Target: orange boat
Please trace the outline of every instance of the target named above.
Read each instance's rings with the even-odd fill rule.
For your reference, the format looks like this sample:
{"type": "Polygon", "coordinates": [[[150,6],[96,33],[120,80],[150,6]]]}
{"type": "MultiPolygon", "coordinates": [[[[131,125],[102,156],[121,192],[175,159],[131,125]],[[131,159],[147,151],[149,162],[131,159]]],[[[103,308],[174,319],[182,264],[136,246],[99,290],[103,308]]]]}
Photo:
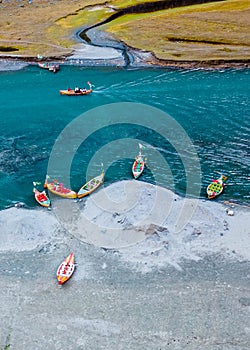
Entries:
{"type": "Polygon", "coordinates": [[[74,89],[69,88],[66,90],[59,90],[60,94],[63,95],[74,96],[87,95],[93,92],[92,87],[93,86],[89,81],[88,83],[89,87],[88,89],[84,88],[85,89],[77,88],[77,87],[74,89]]]}
{"type": "Polygon", "coordinates": [[[57,278],[59,285],[61,285],[68,281],[70,277],[71,277],[73,273],[75,268],[74,258],[74,254],[72,251],[67,258],[60,264],[57,270],[57,278]]]}
{"type": "Polygon", "coordinates": [[[66,90],[59,90],[60,94],[63,95],[74,96],[87,95],[91,93],[93,91],[88,89],[88,90],[81,89],[78,91],[73,90],[75,89],[70,89],[66,90]]]}
{"type": "Polygon", "coordinates": [[[77,198],[77,193],[72,190],[65,187],[64,186],[64,185],[57,180],[55,178],[53,181],[49,181],[49,177],[50,176],[46,175],[46,179],[44,184],[44,188],[46,188],[52,193],[56,195],[60,196],[64,198],[77,198]]]}

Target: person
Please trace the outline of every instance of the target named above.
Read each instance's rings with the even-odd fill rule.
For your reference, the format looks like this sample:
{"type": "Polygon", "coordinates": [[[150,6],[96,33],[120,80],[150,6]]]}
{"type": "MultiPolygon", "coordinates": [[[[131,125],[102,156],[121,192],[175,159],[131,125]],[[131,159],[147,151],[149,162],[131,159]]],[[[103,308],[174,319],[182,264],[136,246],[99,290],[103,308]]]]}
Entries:
{"type": "Polygon", "coordinates": [[[78,93],[79,92],[81,92],[78,86],[76,86],[74,91],[78,93]]]}

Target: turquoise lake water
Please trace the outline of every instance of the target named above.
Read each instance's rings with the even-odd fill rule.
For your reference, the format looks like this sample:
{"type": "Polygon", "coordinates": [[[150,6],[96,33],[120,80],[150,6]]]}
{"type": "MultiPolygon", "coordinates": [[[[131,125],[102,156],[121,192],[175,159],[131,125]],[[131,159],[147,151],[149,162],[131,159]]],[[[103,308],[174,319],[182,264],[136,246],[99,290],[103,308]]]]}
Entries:
{"type": "MultiPolygon", "coordinates": [[[[200,164],[201,186],[199,196],[206,199],[206,187],[212,179],[218,177],[221,172],[229,176],[225,190],[219,199],[250,204],[250,106],[249,102],[250,90],[250,70],[227,70],[223,71],[152,69],[89,68],[64,65],[57,74],[42,70],[35,66],[28,66],[21,70],[0,72],[1,91],[0,96],[0,210],[20,201],[31,207],[36,207],[32,191],[32,181],[44,181],[52,148],[56,140],[65,127],[80,115],[95,108],[115,103],[130,102],[132,107],[130,111],[133,115],[134,124],[122,123],[114,125],[112,116],[103,113],[104,123],[113,125],[100,128],[86,139],[76,152],[71,169],[71,188],[77,190],[85,181],[87,168],[91,158],[101,148],[117,139],[136,139],[150,146],[144,150],[148,166],[139,180],[154,183],[157,176],[164,178],[164,185],[183,195],[186,191],[187,171],[185,164],[174,144],[177,140],[179,147],[186,147],[178,133],[172,130],[171,139],[167,139],[154,132],[154,124],[160,129],[166,127],[158,117],[158,113],[151,113],[152,128],[145,128],[141,122],[143,117],[133,110],[133,102],[156,108],[168,114],[184,129],[196,151],[200,164]],[[60,95],[58,90],[78,86],[85,87],[88,80],[95,85],[93,93],[87,96],[69,97],[60,95]],[[169,174],[165,174],[162,166],[156,162],[154,155],[155,150],[163,157],[171,172],[172,178],[168,179],[169,174]]],[[[106,168],[105,181],[106,185],[121,179],[131,179],[131,169],[134,157],[138,151],[138,147],[134,151],[134,155],[124,157],[117,155],[112,147],[105,154],[114,162],[106,168]]],[[[97,175],[100,171],[100,164],[95,164],[92,172],[97,175]]],[[[62,155],[67,153],[67,141],[61,151],[62,155]]],[[[91,122],[95,123],[94,116],[91,122]]],[[[196,167],[193,172],[199,171],[196,167]]]]}

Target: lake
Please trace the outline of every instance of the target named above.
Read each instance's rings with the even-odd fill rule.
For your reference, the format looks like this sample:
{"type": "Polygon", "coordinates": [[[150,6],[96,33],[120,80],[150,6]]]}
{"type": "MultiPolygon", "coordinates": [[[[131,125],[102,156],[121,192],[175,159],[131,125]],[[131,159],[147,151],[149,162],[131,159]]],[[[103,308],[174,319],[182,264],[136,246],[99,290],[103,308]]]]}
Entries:
{"type": "Polygon", "coordinates": [[[249,70],[200,70],[152,69],[96,68],[62,65],[60,71],[55,74],[32,65],[19,70],[0,72],[0,80],[2,88],[0,95],[0,190],[1,194],[0,209],[4,209],[18,202],[23,202],[30,207],[37,206],[32,193],[32,181],[40,181],[42,185],[47,172],[61,181],[67,183],[65,176],[69,173],[70,187],[76,191],[90,178],[100,173],[102,161],[105,169],[105,186],[116,181],[132,178],[131,168],[133,161],[139,150],[138,143],[143,143],[147,166],[139,181],[145,181],[169,188],[182,195],[197,196],[206,199],[206,188],[212,179],[219,177],[221,173],[228,175],[227,185],[219,200],[228,200],[240,203],[250,204],[250,106],[249,102],[250,90],[250,77],[249,70]],[[87,87],[88,80],[94,85],[93,93],[86,96],[61,96],[58,90],[77,87],[87,87]],[[57,163],[50,163],[56,157],[61,160],[57,163]]]}

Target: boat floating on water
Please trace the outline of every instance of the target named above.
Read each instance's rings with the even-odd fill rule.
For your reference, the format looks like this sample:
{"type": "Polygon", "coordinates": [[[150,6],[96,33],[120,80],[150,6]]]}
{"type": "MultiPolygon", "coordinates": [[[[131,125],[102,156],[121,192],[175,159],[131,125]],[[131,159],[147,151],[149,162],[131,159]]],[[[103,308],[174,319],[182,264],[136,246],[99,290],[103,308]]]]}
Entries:
{"type": "Polygon", "coordinates": [[[142,173],[144,169],[145,163],[144,158],[143,160],[142,150],[144,147],[143,145],[139,144],[139,153],[135,159],[135,160],[132,167],[132,172],[135,179],[137,179],[142,173]]]}
{"type": "Polygon", "coordinates": [[[222,192],[225,186],[224,182],[228,179],[228,177],[222,174],[218,179],[212,181],[208,187],[207,188],[207,194],[209,199],[212,199],[220,195],[222,192]]]}
{"type": "Polygon", "coordinates": [[[93,89],[92,88],[93,85],[89,82],[86,83],[90,86],[89,87],[88,89],[84,88],[80,88],[76,87],[75,89],[68,88],[67,90],[59,90],[59,91],[61,95],[76,96],[87,95],[91,93],[92,93],[93,89]]]}

